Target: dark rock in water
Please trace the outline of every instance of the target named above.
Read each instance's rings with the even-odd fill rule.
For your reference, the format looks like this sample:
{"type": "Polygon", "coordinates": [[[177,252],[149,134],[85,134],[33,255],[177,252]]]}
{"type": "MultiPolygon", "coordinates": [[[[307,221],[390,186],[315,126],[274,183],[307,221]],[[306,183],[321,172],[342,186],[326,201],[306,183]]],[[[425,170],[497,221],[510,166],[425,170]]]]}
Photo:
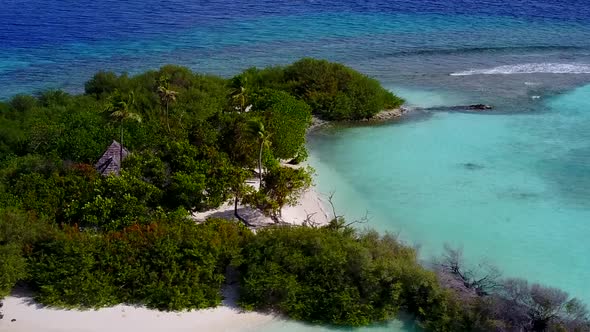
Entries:
{"type": "Polygon", "coordinates": [[[473,110],[488,110],[492,109],[492,106],[484,104],[472,104],[474,105],[470,105],[466,108],[473,110]]]}
{"type": "Polygon", "coordinates": [[[0,313],[0,319],[1,321],[4,317],[4,315],[0,313]]]}
{"type": "Polygon", "coordinates": [[[476,170],[483,169],[484,167],[483,165],[477,164],[468,162],[470,163],[463,163],[462,166],[467,169],[470,170],[476,170]]]}
{"type": "Polygon", "coordinates": [[[16,319],[11,319],[11,322],[16,322],[16,319]]]}
{"type": "Polygon", "coordinates": [[[423,108],[417,108],[415,109],[422,110],[446,111],[448,111],[469,112],[476,111],[489,110],[493,109],[493,107],[489,105],[485,104],[473,104],[469,105],[464,105],[446,106],[442,106],[423,108]]]}
{"type": "Polygon", "coordinates": [[[518,199],[533,199],[538,197],[539,195],[535,193],[534,193],[525,192],[515,193],[514,197],[518,199]]]}

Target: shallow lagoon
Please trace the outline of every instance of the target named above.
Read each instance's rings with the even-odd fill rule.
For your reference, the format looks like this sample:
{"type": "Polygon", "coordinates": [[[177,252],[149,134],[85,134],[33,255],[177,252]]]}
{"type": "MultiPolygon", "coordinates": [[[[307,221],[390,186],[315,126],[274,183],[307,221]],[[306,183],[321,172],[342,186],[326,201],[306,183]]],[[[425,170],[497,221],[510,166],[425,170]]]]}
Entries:
{"type": "MultiPolygon", "coordinates": [[[[463,248],[468,259],[475,263],[484,260],[498,266],[506,276],[519,277],[562,288],[590,304],[590,288],[586,285],[590,277],[590,243],[587,239],[590,233],[590,85],[539,101],[539,112],[518,113],[494,115],[436,112],[389,125],[326,129],[312,136],[309,143],[311,153],[310,162],[317,171],[316,181],[320,191],[326,195],[333,192],[337,211],[352,219],[362,217],[367,210],[371,221],[365,226],[400,234],[401,239],[419,247],[422,258],[426,260],[439,254],[445,242],[463,248]]],[[[466,100],[458,94],[403,89],[398,89],[410,104],[427,106],[459,104],[466,100]]],[[[326,328],[314,327],[292,322],[276,321],[263,331],[331,331],[326,328]]],[[[358,329],[358,331],[412,331],[412,327],[396,321],[384,326],[358,329]]]]}
{"type": "MultiPolygon", "coordinates": [[[[322,191],[349,191],[335,197],[338,206],[354,209],[366,206],[372,217],[370,227],[398,233],[407,241],[420,246],[424,258],[441,251],[443,243],[464,247],[465,253],[473,259],[481,257],[491,260],[510,276],[520,276],[561,287],[586,300],[590,301],[590,288],[585,284],[590,278],[590,258],[585,255],[590,249],[587,237],[590,233],[590,86],[547,99],[547,111],[535,113],[488,115],[436,112],[426,119],[376,127],[348,128],[317,136],[311,140],[312,160],[319,174],[317,180],[322,191]],[[339,186],[340,179],[346,179],[345,185],[339,186]]],[[[355,215],[353,210],[342,212],[355,215]]]]}

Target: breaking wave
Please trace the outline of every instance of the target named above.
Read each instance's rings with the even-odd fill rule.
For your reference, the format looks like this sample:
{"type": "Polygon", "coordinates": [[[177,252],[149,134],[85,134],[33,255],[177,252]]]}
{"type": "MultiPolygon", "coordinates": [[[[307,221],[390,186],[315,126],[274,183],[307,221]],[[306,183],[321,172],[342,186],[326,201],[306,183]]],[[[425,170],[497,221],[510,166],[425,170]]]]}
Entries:
{"type": "Polygon", "coordinates": [[[573,64],[551,63],[527,63],[529,64],[505,65],[489,69],[477,69],[459,72],[451,73],[450,76],[488,75],[498,75],[519,74],[542,73],[569,74],[590,74],[590,64],[573,64]]]}

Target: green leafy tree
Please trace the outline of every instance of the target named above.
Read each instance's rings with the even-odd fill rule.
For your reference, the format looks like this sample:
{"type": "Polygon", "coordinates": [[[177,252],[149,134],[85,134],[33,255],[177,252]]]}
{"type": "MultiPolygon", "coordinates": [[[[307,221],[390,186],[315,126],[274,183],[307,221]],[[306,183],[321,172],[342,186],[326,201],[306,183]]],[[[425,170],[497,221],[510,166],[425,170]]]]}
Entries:
{"type": "Polygon", "coordinates": [[[275,222],[280,222],[282,218],[281,211],[285,205],[296,205],[304,191],[308,189],[311,185],[311,169],[284,167],[272,167],[263,177],[264,180],[258,192],[250,194],[246,200],[249,204],[258,208],[267,215],[270,215],[275,222]]]}
{"type": "Polygon", "coordinates": [[[385,109],[399,107],[404,101],[382,87],[379,82],[341,64],[307,58],[298,61],[285,68],[285,81],[289,82],[289,91],[295,96],[301,98],[311,106],[314,114],[328,120],[357,120],[366,119],[385,109]]]}
{"type": "Polygon", "coordinates": [[[283,91],[266,89],[257,93],[254,98],[253,108],[256,114],[260,114],[263,118],[266,125],[266,130],[269,134],[270,146],[272,153],[276,158],[285,159],[294,158],[301,154],[304,156],[306,131],[311,123],[311,108],[304,102],[283,91]]]}
{"type": "Polygon", "coordinates": [[[89,81],[85,83],[85,93],[88,95],[93,95],[97,100],[102,98],[113,93],[117,90],[121,90],[127,88],[128,78],[126,74],[118,76],[113,72],[99,71],[89,81]]]}

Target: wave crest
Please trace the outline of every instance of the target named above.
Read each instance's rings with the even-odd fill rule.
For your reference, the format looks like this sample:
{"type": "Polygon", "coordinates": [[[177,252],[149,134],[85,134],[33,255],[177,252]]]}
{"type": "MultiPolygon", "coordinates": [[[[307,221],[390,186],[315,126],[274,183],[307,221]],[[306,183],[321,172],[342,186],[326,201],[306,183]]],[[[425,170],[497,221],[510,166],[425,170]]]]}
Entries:
{"type": "Polygon", "coordinates": [[[477,69],[453,73],[449,74],[452,76],[488,75],[497,75],[520,74],[543,73],[566,74],[590,74],[590,64],[574,64],[552,63],[526,63],[528,64],[505,65],[487,69],[477,69]]]}

